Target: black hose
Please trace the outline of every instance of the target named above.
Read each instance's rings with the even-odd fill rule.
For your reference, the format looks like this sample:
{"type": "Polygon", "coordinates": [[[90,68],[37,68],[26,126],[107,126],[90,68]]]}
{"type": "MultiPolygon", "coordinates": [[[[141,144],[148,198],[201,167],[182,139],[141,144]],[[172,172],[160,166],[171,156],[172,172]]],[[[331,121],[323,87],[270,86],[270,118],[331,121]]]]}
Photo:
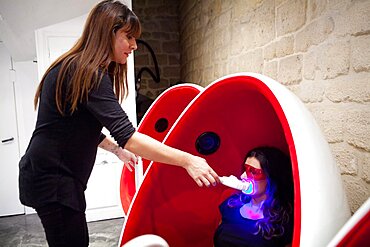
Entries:
{"type": "Polygon", "coordinates": [[[147,72],[148,72],[155,82],[158,83],[160,82],[160,74],[157,60],[154,52],[150,45],[144,41],[140,39],[138,39],[136,40],[137,44],[143,44],[149,51],[152,57],[154,63],[155,71],[155,75],[152,70],[147,67],[145,67],[141,68],[137,74],[136,79],[136,86],[139,82],[140,85],[141,81],[142,73],[146,71],[147,72]]]}

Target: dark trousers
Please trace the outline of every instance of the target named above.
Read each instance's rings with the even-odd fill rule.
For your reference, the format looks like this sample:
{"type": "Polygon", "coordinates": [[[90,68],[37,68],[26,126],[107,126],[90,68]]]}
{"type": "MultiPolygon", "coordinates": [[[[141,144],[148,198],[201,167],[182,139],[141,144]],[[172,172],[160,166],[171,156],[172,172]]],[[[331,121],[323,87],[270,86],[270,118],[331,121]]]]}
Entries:
{"type": "Polygon", "coordinates": [[[89,244],[89,238],[87,225],[86,220],[85,213],[74,210],[57,203],[53,203],[36,209],[37,213],[40,218],[45,231],[47,242],[50,247],[87,247],[89,244]]]}

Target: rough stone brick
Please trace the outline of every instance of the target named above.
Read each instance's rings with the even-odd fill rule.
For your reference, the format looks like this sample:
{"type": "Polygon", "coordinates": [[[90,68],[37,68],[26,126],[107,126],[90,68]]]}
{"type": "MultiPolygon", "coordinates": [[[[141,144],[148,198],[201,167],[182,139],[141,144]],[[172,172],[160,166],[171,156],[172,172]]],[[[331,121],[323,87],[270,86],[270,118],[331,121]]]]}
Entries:
{"type": "Polygon", "coordinates": [[[289,0],[283,4],[278,7],[277,8],[277,28],[276,26],[277,31],[277,35],[280,36],[297,30],[302,27],[305,23],[306,19],[306,1],[304,0],[289,0]]]}
{"type": "Polygon", "coordinates": [[[341,0],[328,0],[328,9],[336,9],[338,5],[344,5],[345,3],[345,1],[341,0]]]}
{"type": "Polygon", "coordinates": [[[272,42],[270,43],[264,47],[263,52],[263,56],[265,60],[270,60],[276,58],[276,42],[272,42]]]}
{"type": "Polygon", "coordinates": [[[241,34],[245,43],[246,50],[262,46],[274,39],[275,35],[275,10],[273,2],[269,1],[263,1],[259,6],[254,9],[247,8],[240,22],[243,25],[245,25],[245,33],[241,34]]]}
{"type": "Polygon", "coordinates": [[[178,54],[174,55],[169,55],[168,58],[169,63],[167,64],[172,65],[179,65],[180,63],[180,55],[178,54]]]}
{"type": "Polygon", "coordinates": [[[219,78],[224,75],[222,71],[223,71],[223,70],[222,66],[224,65],[218,64],[214,64],[213,69],[214,67],[213,72],[213,77],[214,79],[212,80],[219,78]]]}
{"type": "Polygon", "coordinates": [[[213,81],[213,68],[211,67],[205,67],[207,68],[203,69],[202,76],[202,84],[207,85],[213,81]]]}
{"type": "Polygon", "coordinates": [[[151,79],[148,79],[148,83],[147,85],[148,89],[156,89],[161,88],[168,87],[168,81],[167,76],[167,75],[163,77],[165,78],[160,78],[162,79],[158,82],[155,82],[151,76],[149,78],[151,79]]]}
{"type": "Polygon", "coordinates": [[[146,90],[140,90],[140,92],[141,94],[146,96],[151,99],[155,99],[155,98],[154,94],[150,91],[146,90]]]}
{"type": "Polygon", "coordinates": [[[317,62],[317,57],[315,52],[308,52],[303,55],[303,78],[308,80],[312,80],[315,79],[317,62]]]}
{"type": "Polygon", "coordinates": [[[361,148],[369,152],[370,150],[370,134],[369,136],[370,130],[370,104],[360,107],[353,106],[346,112],[345,117],[346,125],[345,123],[346,131],[346,138],[348,142],[356,147],[361,148]]]}
{"type": "Polygon", "coordinates": [[[361,177],[368,183],[370,183],[370,154],[366,152],[363,151],[358,155],[359,157],[362,176],[361,177]]]}
{"type": "Polygon", "coordinates": [[[169,53],[178,52],[179,50],[179,43],[176,41],[165,41],[167,42],[163,42],[162,46],[162,50],[165,52],[169,53]]]}
{"type": "Polygon", "coordinates": [[[307,19],[310,20],[314,19],[319,16],[324,12],[326,8],[327,2],[322,0],[310,0],[309,2],[308,0],[307,13],[307,19]]]}
{"type": "MultiPolygon", "coordinates": [[[[157,54],[156,57],[158,65],[161,67],[168,65],[168,55],[164,54],[157,54]]],[[[152,57],[150,55],[150,64],[154,66],[154,62],[152,57]]]]}
{"type": "Polygon", "coordinates": [[[171,77],[178,76],[180,72],[179,66],[174,66],[176,67],[164,67],[163,70],[163,75],[166,77],[171,77]]]}
{"type": "Polygon", "coordinates": [[[357,177],[355,177],[348,175],[343,175],[342,177],[347,197],[352,213],[353,213],[369,198],[370,194],[370,189],[369,187],[364,181],[357,177]]]}
{"type": "Polygon", "coordinates": [[[236,57],[232,57],[229,61],[227,65],[228,67],[228,73],[232,74],[233,73],[239,72],[243,71],[241,69],[241,63],[238,61],[240,60],[240,56],[234,56],[236,57]]]}
{"type": "Polygon", "coordinates": [[[277,61],[273,61],[269,62],[266,62],[264,65],[263,70],[263,74],[275,80],[277,80],[277,65],[278,65],[277,61]]]}
{"type": "Polygon", "coordinates": [[[230,49],[232,48],[228,47],[225,49],[221,48],[220,50],[219,48],[220,52],[216,55],[218,55],[217,58],[219,61],[223,61],[228,60],[228,59],[230,56],[230,49]]]}
{"type": "Polygon", "coordinates": [[[278,73],[278,79],[282,84],[286,85],[299,83],[302,79],[302,55],[293,55],[288,57],[287,57],[280,60],[279,68],[278,73]]]}
{"type": "Polygon", "coordinates": [[[261,5],[252,13],[254,13],[252,25],[254,25],[253,29],[254,33],[255,40],[254,41],[255,46],[258,47],[262,46],[273,40],[275,36],[275,6],[269,1],[263,1],[261,5]]]}
{"type": "Polygon", "coordinates": [[[260,4],[260,3],[264,1],[265,0],[251,0],[247,1],[243,1],[241,2],[245,4],[249,7],[248,8],[252,9],[256,9],[260,4]]]}
{"type": "Polygon", "coordinates": [[[370,32],[370,1],[346,1],[347,6],[345,6],[333,15],[335,23],[335,27],[334,32],[339,35],[346,35],[348,34],[353,35],[357,35],[366,34],[370,32]]]}
{"type": "Polygon", "coordinates": [[[148,86],[147,88],[147,82],[144,80],[142,80],[140,84],[140,87],[139,92],[144,95],[145,95],[144,91],[147,90],[148,86]]]}
{"type": "Polygon", "coordinates": [[[231,21],[231,10],[229,10],[221,14],[218,18],[218,27],[220,27],[229,26],[231,21]]]}
{"type": "Polygon", "coordinates": [[[192,70],[197,70],[204,67],[202,63],[202,58],[200,57],[197,58],[192,61],[193,62],[192,65],[192,70]]]}
{"type": "Polygon", "coordinates": [[[263,64],[262,49],[259,49],[252,51],[241,55],[239,60],[241,64],[241,71],[248,72],[253,72],[260,73],[262,72],[263,64]]]}
{"type": "Polygon", "coordinates": [[[339,143],[331,144],[330,146],[332,150],[337,164],[340,169],[341,173],[341,174],[356,175],[358,174],[358,162],[359,164],[356,154],[358,153],[354,149],[348,146],[348,144],[341,142],[343,143],[339,143]]]}
{"type": "Polygon", "coordinates": [[[248,51],[251,49],[255,49],[254,44],[255,46],[255,39],[254,34],[253,25],[242,23],[244,24],[240,24],[243,26],[243,32],[241,32],[239,33],[239,37],[242,41],[244,46],[243,51],[248,51]]]}
{"type": "Polygon", "coordinates": [[[298,95],[303,102],[306,103],[319,102],[323,101],[324,91],[325,93],[325,87],[322,82],[314,81],[302,81],[299,88],[298,95]]]}
{"type": "Polygon", "coordinates": [[[212,64],[212,60],[211,58],[212,54],[209,52],[207,52],[203,54],[201,58],[202,62],[201,60],[201,63],[196,65],[196,66],[207,67],[205,66],[210,66],[212,64]]]}
{"type": "Polygon", "coordinates": [[[321,48],[320,55],[318,61],[318,65],[320,69],[321,73],[323,79],[327,79],[334,78],[338,76],[348,74],[350,65],[350,44],[348,39],[341,40],[336,40],[326,44],[320,47],[321,48]]]}
{"type": "Polygon", "coordinates": [[[232,8],[232,20],[236,22],[240,22],[242,20],[245,13],[247,9],[247,5],[245,4],[245,0],[233,0],[234,4],[232,8]]]}
{"type": "Polygon", "coordinates": [[[202,76],[201,71],[200,69],[196,69],[196,70],[191,71],[191,76],[189,80],[186,81],[197,83],[195,84],[200,84],[202,86],[206,86],[206,84],[202,84],[202,76]]]}
{"type": "Polygon", "coordinates": [[[231,43],[232,43],[231,36],[231,30],[229,29],[225,29],[227,30],[217,30],[215,33],[215,39],[216,39],[215,43],[215,47],[217,48],[222,47],[223,49],[228,48],[231,43]]]}
{"type": "Polygon", "coordinates": [[[294,46],[294,40],[293,36],[287,36],[280,39],[280,40],[276,42],[276,56],[278,57],[282,57],[293,54],[294,46]]]}
{"type": "MultiPolygon", "coordinates": [[[[172,17],[170,18],[165,19],[167,20],[160,21],[160,24],[161,30],[158,30],[158,26],[157,29],[157,31],[165,31],[172,33],[170,32],[178,32],[179,30],[179,23],[177,22],[177,18],[172,17]]],[[[154,30],[156,30],[155,28],[154,30]]]]}
{"type": "Polygon", "coordinates": [[[365,71],[370,71],[370,35],[365,35],[367,36],[362,36],[354,38],[351,43],[352,48],[351,51],[351,63],[353,68],[356,72],[365,71]]]}
{"type": "MultiPolygon", "coordinates": [[[[298,97],[299,97],[299,89],[300,87],[297,83],[296,85],[292,84],[293,85],[286,85],[286,87],[298,97]]],[[[307,105],[306,106],[307,108],[307,105]]]]}
{"type": "Polygon", "coordinates": [[[295,50],[298,51],[307,51],[307,50],[310,46],[319,44],[326,40],[334,28],[334,22],[332,18],[330,17],[323,17],[321,18],[316,20],[308,25],[296,34],[295,41],[295,50]]]}
{"type": "Polygon", "coordinates": [[[244,41],[241,34],[244,33],[245,33],[245,25],[242,25],[238,24],[231,27],[231,31],[232,41],[229,45],[231,49],[230,48],[230,52],[232,56],[237,55],[241,53],[244,47],[244,41]]]}
{"type": "Polygon", "coordinates": [[[169,40],[171,39],[171,35],[169,33],[163,32],[153,32],[151,37],[152,39],[161,40],[169,40]]]}
{"type": "Polygon", "coordinates": [[[158,28],[160,25],[157,21],[153,20],[152,21],[148,21],[144,23],[143,24],[143,31],[149,30],[147,31],[150,32],[153,30],[158,30],[158,28]]]}
{"type": "MultiPolygon", "coordinates": [[[[203,47],[205,46],[204,51],[213,51],[215,48],[215,43],[214,39],[210,38],[208,38],[203,42],[201,43],[206,45],[202,45],[204,46],[203,47]]],[[[203,49],[198,49],[197,52],[197,54],[201,54],[203,49]]]]}
{"type": "Polygon", "coordinates": [[[326,93],[326,97],[333,102],[358,102],[362,103],[366,102],[370,102],[370,74],[368,73],[349,74],[351,75],[339,77],[332,80],[328,80],[328,87],[326,93]]]}
{"type": "Polygon", "coordinates": [[[255,10],[249,7],[246,6],[242,9],[244,9],[243,13],[240,16],[240,21],[238,21],[242,24],[251,24],[253,20],[254,13],[252,12],[255,10]]]}
{"type": "Polygon", "coordinates": [[[275,0],[276,7],[278,7],[283,3],[287,1],[288,0],[275,0]]]}
{"type": "Polygon", "coordinates": [[[344,110],[339,107],[329,104],[325,104],[323,101],[319,104],[309,104],[307,105],[312,113],[324,135],[326,139],[330,143],[344,142],[344,123],[345,121],[344,110]]]}
{"type": "Polygon", "coordinates": [[[148,64],[149,62],[149,56],[146,54],[141,54],[143,55],[138,54],[135,52],[134,60],[136,64],[148,64]]]}

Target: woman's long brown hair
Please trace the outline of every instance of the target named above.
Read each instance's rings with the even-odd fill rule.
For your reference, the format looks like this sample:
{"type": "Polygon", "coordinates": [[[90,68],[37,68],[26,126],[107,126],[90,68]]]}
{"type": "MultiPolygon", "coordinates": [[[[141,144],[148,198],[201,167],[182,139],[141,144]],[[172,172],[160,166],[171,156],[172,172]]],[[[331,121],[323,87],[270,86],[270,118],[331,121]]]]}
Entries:
{"type": "Polygon", "coordinates": [[[34,100],[34,105],[36,109],[41,93],[44,81],[49,72],[55,67],[61,63],[61,67],[56,82],[56,91],[55,98],[58,111],[64,116],[67,103],[71,108],[67,110],[72,114],[77,108],[78,104],[88,100],[88,94],[91,89],[98,86],[104,73],[109,72],[113,80],[115,93],[120,102],[128,95],[127,74],[127,64],[119,64],[112,61],[113,57],[113,38],[117,30],[121,28],[130,35],[137,38],[141,32],[141,25],[136,15],[125,5],[118,1],[112,0],[105,0],[96,5],[91,11],[88,17],[82,34],[74,46],[52,63],[45,73],[37,89],[34,100]],[[70,80],[67,86],[67,90],[63,93],[63,84],[67,75],[70,80]],[[102,72],[99,78],[99,69],[102,72]]]}

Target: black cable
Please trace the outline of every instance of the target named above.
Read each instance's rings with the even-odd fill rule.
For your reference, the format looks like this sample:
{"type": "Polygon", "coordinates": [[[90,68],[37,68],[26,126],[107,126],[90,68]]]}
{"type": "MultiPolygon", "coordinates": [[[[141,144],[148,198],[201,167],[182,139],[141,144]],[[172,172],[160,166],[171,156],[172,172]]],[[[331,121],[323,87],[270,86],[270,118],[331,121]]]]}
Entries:
{"type": "Polygon", "coordinates": [[[142,74],[144,71],[148,72],[155,82],[158,83],[160,82],[160,74],[157,60],[154,52],[150,45],[144,41],[140,39],[138,39],[136,40],[137,44],[143,44],[149,51],[152,57],[154,63],[155,71],[155,75],[152,71],[152,70],[147,67],[145,67],[141,68],[137,74],[136,79],[136,85],[141,83],[141,78],[142,74]]]}

